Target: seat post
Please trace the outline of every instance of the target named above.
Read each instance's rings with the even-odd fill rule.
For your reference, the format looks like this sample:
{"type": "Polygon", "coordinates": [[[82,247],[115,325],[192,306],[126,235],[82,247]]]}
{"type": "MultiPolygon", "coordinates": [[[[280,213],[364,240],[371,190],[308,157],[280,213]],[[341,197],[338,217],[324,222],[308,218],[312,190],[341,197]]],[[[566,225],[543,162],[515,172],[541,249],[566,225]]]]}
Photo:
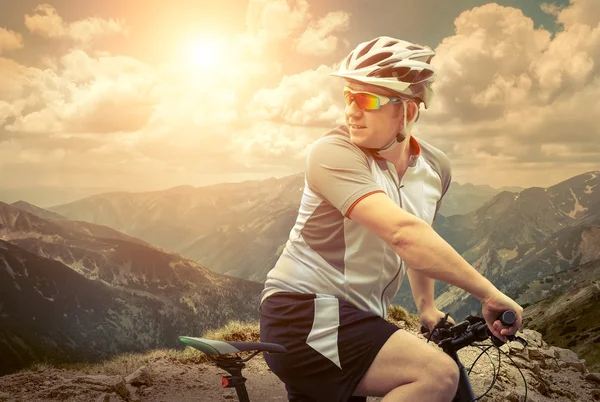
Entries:
{"type": "Polygon", "coordinates": [[[246,378],[242,376],[241,370],[245,367],[245,363],[239,358],[216,358],[216,365],[220,368],[228,372],[231,375],[222,377],[222,384],[224,388],[235,388],[238,399],[241,402],[250,402],[245,384],[246,378]]]}

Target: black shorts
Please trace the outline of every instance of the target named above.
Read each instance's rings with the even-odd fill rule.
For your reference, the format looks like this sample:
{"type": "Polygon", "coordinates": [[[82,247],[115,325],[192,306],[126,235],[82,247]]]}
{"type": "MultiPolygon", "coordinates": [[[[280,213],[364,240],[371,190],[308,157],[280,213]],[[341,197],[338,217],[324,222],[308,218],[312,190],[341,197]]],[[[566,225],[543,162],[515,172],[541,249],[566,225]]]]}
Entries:
{"type": "Polygon", "coordinates": [[[350,304],[333,296],[284,292],[279,292],[268,297],[260,306],[260,341],[280,344],[287,348],[288,353],[276,354],[263,353],[269,367],[286,385],[289,401],[316,402],[366,401],[366,398],[352,398],[352,394],[379,351],[388,339],[399,327],[372,313],[361,310],[350,304]]]}

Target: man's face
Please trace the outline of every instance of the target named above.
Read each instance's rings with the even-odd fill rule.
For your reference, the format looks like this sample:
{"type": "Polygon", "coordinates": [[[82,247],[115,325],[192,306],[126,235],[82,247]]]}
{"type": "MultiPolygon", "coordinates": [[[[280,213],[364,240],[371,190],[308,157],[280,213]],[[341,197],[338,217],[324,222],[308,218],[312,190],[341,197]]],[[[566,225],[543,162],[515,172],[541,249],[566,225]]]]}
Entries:
{"type": "MultiPolygon", "coordinates": [[[[355,101],[352,101],[350,105],[345,107],[345,121],[350,134],[351,141],[358,146],[366,148],[381,148],[385,146],[402,130],[403,124],[403,115],[404,111],[402,103],[396,104],[388,103],[375,110],[361,110],[355,101]]],[[[397,96],[393,92],[383,88],[368,84],[349,81],[346,86],[355,91],[363,91],[385,96],[389,97],[393,97],[397,96]]]]}

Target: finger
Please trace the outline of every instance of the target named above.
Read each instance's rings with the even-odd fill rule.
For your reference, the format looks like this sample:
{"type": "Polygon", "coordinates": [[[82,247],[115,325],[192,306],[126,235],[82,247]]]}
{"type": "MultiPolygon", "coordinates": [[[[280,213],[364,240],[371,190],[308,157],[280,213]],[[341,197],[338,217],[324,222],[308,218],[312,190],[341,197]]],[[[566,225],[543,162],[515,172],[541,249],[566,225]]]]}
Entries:
{"type": "Polygon", "coordinates": [[[496,331],[500,332],[504,327],[502,324],[499,320],[495,320],[493,323],[493,326],[496,331]]]}
{"type": "Polygon", "coordinates": [[[488,328],[489,328],[491,333],[497,338],[503,341],[505,341],[505,338],[497,329],[492,326],[488,324],[488,328]]]}
{"type": "Polygon", "coordinates": [[[515,326],[517,329],[517,330],[521,328],[522,324],[522,314],[518,314],[517,316],[517,320],[516,321],[515,326]]]}
{"type": "Polygon", "coordinates": [[[492,334],[493,335],[497,338],[501,339],[502,335],[498,331],[493,325],[488,324],[488,328],[492,334]]]}

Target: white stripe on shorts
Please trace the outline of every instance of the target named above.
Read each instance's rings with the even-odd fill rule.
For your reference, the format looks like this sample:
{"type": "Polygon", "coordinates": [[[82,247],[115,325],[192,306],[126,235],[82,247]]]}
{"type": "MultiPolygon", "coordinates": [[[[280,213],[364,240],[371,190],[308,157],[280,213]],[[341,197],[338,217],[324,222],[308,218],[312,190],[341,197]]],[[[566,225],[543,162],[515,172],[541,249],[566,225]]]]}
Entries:
{"type": "Polygon", "coordinates": [[[339,357],[338,344],[339,312],[339,303],[338,299],[332,296],[318,294],[314,301],[314,319],[312,328],[307,338],[306,343],[312,348],[334,363],[341,369],[341,365],[339,357]]]}

